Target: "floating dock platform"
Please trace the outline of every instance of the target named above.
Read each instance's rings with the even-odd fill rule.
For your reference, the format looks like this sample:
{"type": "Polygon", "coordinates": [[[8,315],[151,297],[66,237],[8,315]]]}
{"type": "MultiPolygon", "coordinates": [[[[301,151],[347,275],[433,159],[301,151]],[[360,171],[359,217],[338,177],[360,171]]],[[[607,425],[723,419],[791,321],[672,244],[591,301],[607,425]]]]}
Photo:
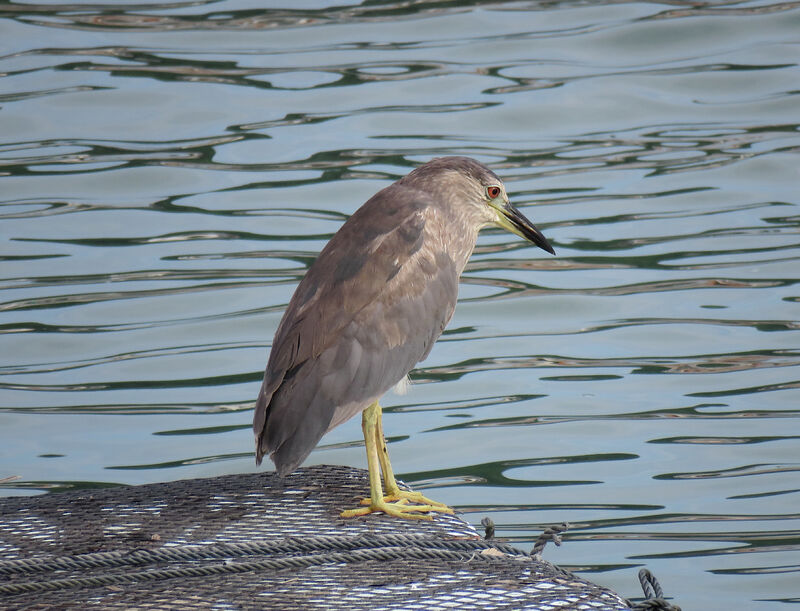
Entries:
{"type": "Polygon", "coordinates": [[[504,543],[486,539],[457,516],[437,514],[432,521],[401,520],[376,513],[362,518],[342,520],[338,512],[357,503],[368,490],[367,471],[342,467],[320,466],[301,469],[282,480],[273,473],[234,475],[146,485],[83,490],[37,496],[0,499],[0,609],[122,609],[175,610],[213,609],[370,610],[400,610],[505,609],[621,611],[633,608],[630,602],[613,592],[504,543]]]}

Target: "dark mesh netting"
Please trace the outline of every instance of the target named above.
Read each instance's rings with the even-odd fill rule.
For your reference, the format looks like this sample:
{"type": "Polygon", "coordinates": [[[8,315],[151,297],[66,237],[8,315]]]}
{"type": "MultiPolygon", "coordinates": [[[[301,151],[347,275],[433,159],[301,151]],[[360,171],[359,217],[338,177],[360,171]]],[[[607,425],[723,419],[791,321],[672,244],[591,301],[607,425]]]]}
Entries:
{"type": "Polygon", "coordinates": [[[342,467],[321,466],[302,469],[282,480],[273,473],[236,475],[139,486],[0,499],[0,609],[64,609],[93,607],[104,609],[420,609],[583,609],[602,610],[631,609],[620,596],[503,543],[483,540],[472,527],[455,516],[437,515],[433,521],[409,521],[374,514],[360,519],[340,519],[339,511],[355,505],[368,491],[366,471],[342,467]]]}

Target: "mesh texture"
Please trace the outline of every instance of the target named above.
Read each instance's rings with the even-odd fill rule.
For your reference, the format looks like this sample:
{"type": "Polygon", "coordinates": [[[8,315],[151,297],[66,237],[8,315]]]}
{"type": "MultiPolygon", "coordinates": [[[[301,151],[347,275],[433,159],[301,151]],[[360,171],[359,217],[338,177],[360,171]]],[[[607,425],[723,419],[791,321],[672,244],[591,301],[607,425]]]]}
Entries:
{"type": "Polygon", "coordinates": [[[626,601],[613,592],[505,544],[483,540],[471,526],[456,516],[437,513],[432,521],[409,521],[373,514],[359,519],[340,519],[340,510],[354,506],[369,491],[366,471],[342,467],[321,466],[302,469],[283,479],[273,473],[236,475],[155,484],[0,499],[0,609],[323,609],[327,610],[566,609],[609,610],[630,609],[626,601]]]}

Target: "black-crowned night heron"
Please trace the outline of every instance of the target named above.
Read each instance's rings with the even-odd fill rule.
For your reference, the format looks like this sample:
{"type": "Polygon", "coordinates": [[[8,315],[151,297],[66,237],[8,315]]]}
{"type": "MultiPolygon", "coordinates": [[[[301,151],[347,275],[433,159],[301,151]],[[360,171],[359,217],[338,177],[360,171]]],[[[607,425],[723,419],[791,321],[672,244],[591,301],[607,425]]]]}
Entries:
{"type": "Polygon", "coordinates": [[[428,511],[453,513],[451,509],[418,493],[400,490],[392,472],[383,433],[379,397],[406,378],[409,371],[425,358],[451,318],[456,305],[459,278],[475,246],[479,229],[491,225],[502,227],[555,255],[553,248],[532,223],[510,204],[502,181],[484,165],[467,157],[444,157],[431,160],[373,196],[350,217],[326,245],[297,288],[276,331],[254,415],[257,465],[269,453],[281,477],[296,469],[328,431],[361,412],[370,479],[370,496],[360,507],[341,513],[345,518],[377,511],[400,517],[429,519],[428,511]]]}

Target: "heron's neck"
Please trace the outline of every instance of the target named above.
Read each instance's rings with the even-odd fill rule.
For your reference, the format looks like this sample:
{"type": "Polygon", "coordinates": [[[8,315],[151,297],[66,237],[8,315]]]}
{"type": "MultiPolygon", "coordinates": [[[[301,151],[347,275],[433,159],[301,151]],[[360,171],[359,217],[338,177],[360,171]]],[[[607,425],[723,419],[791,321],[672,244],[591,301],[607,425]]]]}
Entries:
{"type": "Polygon", "coordinates": [[[436,207],[429,209],[425,227],[426,236],[424,241],[433,245],[436,251],[447,253],[453,261],[459,274],[463,271],[475,246],[479,229],[486,223],[474,218],[469,207],[461,206],[455,206],[448,209],[436,207]]]}

